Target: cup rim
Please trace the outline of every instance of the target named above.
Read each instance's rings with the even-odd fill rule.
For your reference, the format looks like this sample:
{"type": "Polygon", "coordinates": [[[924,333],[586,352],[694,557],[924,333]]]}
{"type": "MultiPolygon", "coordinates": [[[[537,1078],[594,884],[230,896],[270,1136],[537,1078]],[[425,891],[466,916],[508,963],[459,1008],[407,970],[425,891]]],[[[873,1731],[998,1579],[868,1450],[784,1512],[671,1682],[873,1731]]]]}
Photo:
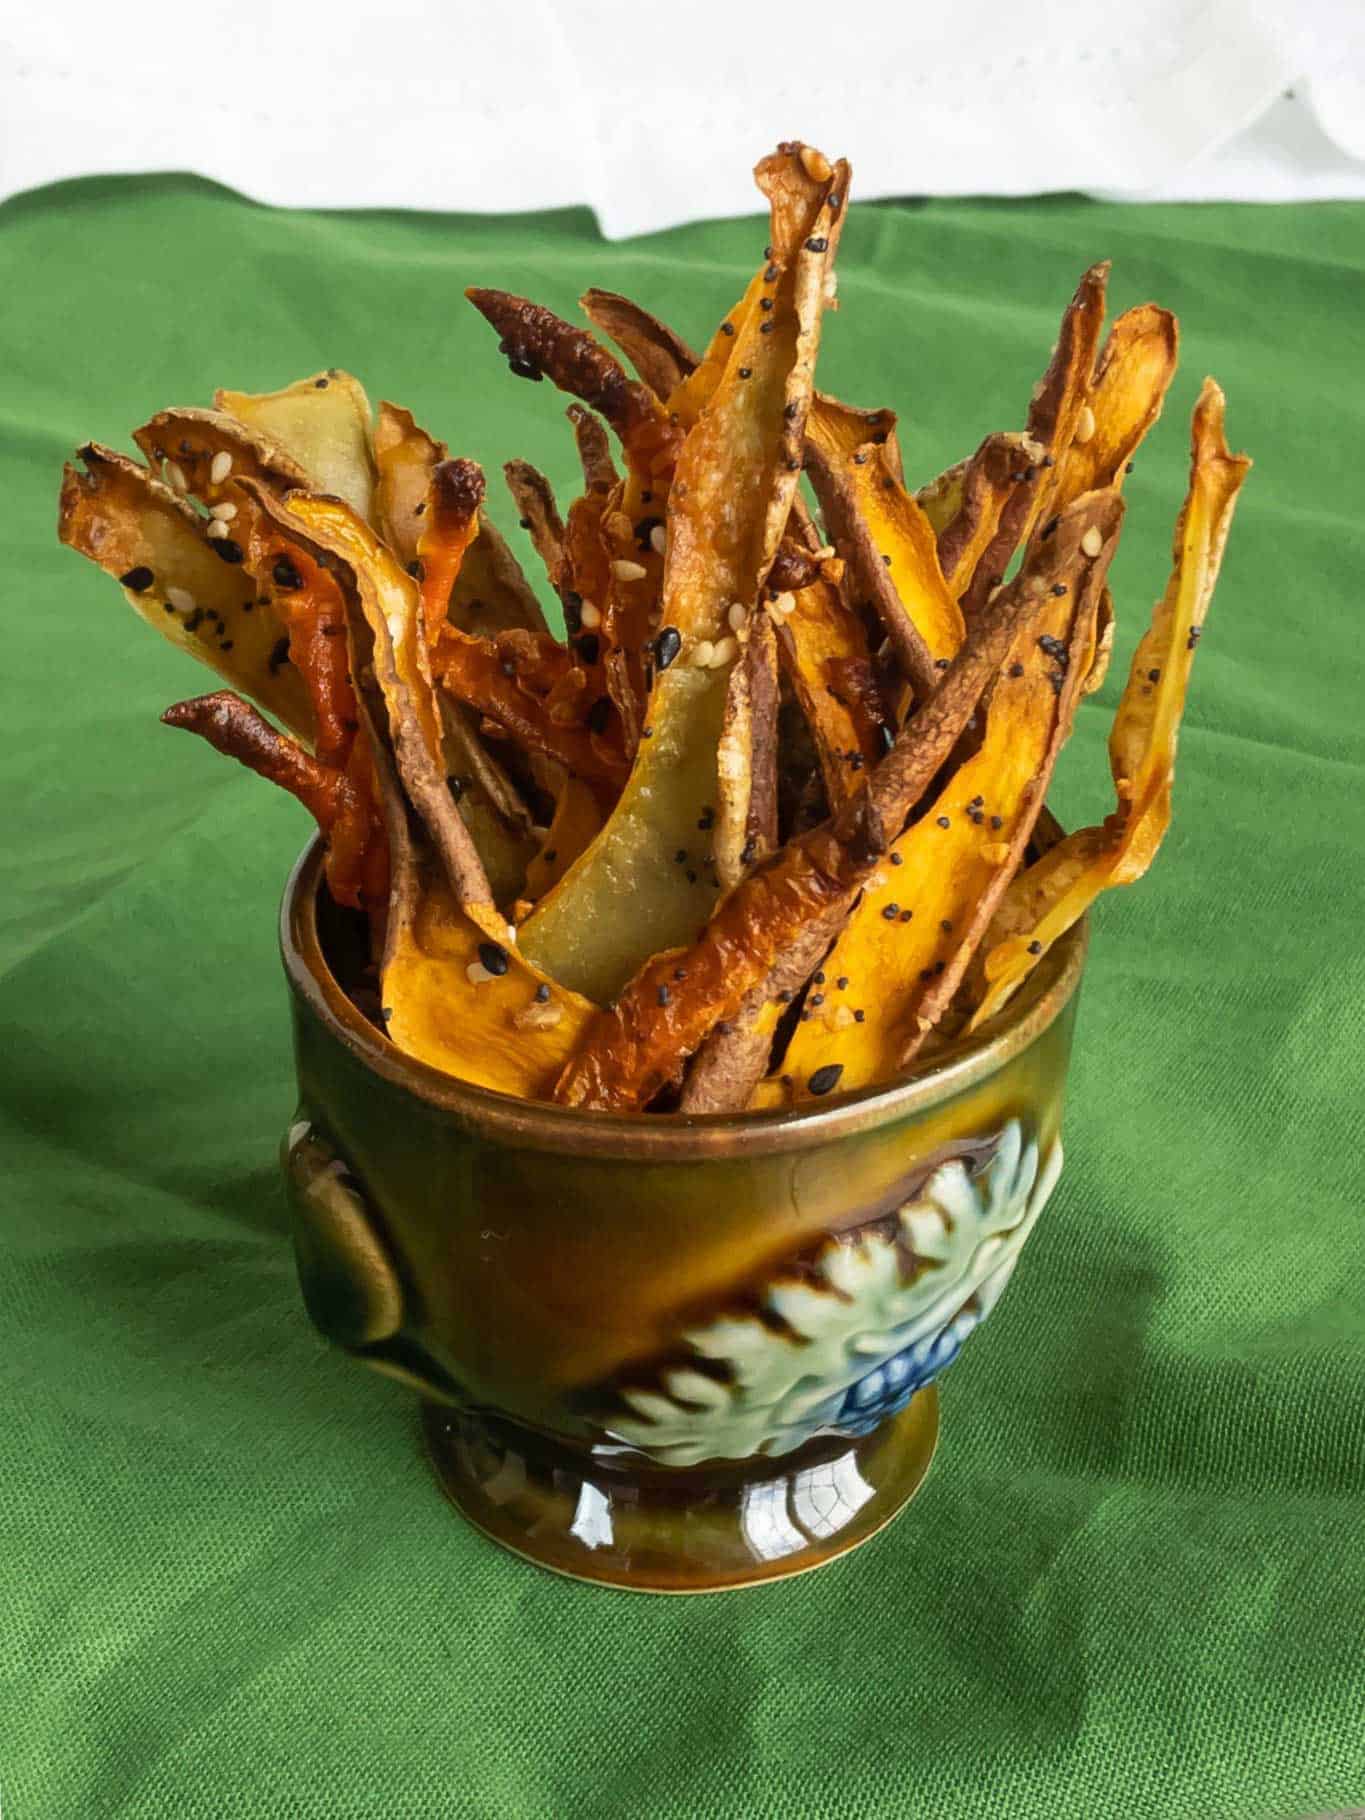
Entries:
{"type": "Polygon", "coordinates": [[[355,1061],[429,1107],[492,1140],[531,1149],[629,1159],[684,1160],[719,1152],[767,1154],[811,1148],[909,1115],[927,1112],[991,1075],[1040,1037],[1064,1010],[1078,990],[1088,946],[1088,918],[1083,918],[1057,941],[998,1016],[975,1035],[962,1038],[893,1079],[793,1109],[710,1114],[592,1112],[517,1097],[465,1082],[399,1050],[355,1007],[331,971],[319,935],[316,912],[325,854],[320,837],[312,838],[293,866],[281,902],[279,937],[284,971],[297,1001],[355,1061]]]}

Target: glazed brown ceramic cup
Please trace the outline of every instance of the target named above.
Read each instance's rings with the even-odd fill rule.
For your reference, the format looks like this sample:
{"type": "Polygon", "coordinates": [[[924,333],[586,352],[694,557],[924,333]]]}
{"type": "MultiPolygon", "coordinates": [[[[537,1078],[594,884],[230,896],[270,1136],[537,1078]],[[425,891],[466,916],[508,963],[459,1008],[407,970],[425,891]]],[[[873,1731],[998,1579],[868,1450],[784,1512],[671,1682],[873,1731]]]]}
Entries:
{"type": "Polygon", "coordinates": [[[366,1363],[408,1382],[423,1396],[426,1443],[445,1491],[468,1519],[505,1546],[559,1572],[630,1589],[681,1592],[738,1586],[811,1569],[869,1538],[909,1500],[927,1471],[939,1426],[934,1380],[993,1307],[1060,1171],[1062,1101],[1085,945],[1083,926],[1057,944],[993,1026],[896,1082],[789,1112],[705,1117],[602,1115],[513,1099],[454,1080],[399,1052],[347,997],[347,928],[322,889],[322,851],[315,842],[296,866],[284,898],[281,947],[292,996],[300,1107],[284,1151],[304,1301],[320,1331],[366,1363]]]}

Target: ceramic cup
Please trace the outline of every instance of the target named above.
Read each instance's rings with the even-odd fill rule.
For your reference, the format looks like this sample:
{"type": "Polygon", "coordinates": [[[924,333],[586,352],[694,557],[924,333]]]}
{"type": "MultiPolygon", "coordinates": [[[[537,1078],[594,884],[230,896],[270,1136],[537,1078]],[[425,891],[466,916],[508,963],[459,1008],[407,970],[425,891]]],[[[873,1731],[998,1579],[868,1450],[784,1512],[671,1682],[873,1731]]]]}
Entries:
{"type": "Polygon", "coordinates": [[[510,1099],[447,1077],[396,1050],[343,992],[353,934],[321,888],[322,850],[315,842],[297,864],[284,899],[281,946],[292,998],[300,1108],[283,1150],[303,1294],[310,1316],[327,1338],[421,1394],[426,1445],[443,1488],[467,1519],[508,1548],[561,1573],[638,1591],[697,1592],[774,1579],[821,1565],[872,1536],[904,1506],[924,1478],[938,1434],[936,1379],[995,1304],[1061,1171],[1061,1109],[1086,938],[1083,925],[1054,947],[993,1027],[892,1084],[780,1113],[705,1117],[601,1115],[510,1099]]]}

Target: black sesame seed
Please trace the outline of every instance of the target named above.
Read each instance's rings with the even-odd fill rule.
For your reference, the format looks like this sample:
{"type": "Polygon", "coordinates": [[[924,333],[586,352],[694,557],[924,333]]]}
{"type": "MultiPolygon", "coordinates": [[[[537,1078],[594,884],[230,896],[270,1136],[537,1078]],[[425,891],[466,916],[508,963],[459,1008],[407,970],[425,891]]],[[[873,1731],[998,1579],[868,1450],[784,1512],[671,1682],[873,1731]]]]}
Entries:
{"type": "Polygon", "coordinates": [[[328,385],[328,378],[320,378],[314,381],[314,385],[315,389],[326,389],[328,385]]]}
{"type": "Polygon", "coordinates": [[[1202,634],[1202,628],[1197,625],[1190,627],[1187,640],[1187,650],[1193,651],[1200,641],[1202,634]]]}
{"type": "Polygon", "coordinates": [[[1010,678],[1015,679],[1023,676],[1024,672],[1024,665],[1020,662],[1015,662],[1009,666],[1008,674],[1010,678]]]}
{"type": "Polygon", "coordinates": [[[860,1024],[865,1021],[865,1011],[860,1008],[853,1010],[854,1021],[860,1024]]]}
{"type": "Polygon", "coordinates": [[[766,312],[772,310],[774,306],[773,299],[766,297],[761,299],[759,305],[760,309],[766,312]]]}
{"type": "Polygon", "coordinates": [[[805,243],[806,250],[817,254],[825,252],[828,248],[828,241],[826,237],[820,236],[812,236],[805,243]]]}
{"type": "Polygon", "coordinates": [[[1037,639],[1038,646],[1049,656],[1059,661],[1066,656],[1066,648],[1062,641],[1053,636],[1044,634],[1037,639]]]}
{"type": "Polygon", "coordinates": [[[899,914],[899,905],[893,902],[884,906],[881,913],[884,919],[890,921],[895,921],[899,914]]]}
{"type": "Polygon", "coordinates": [[[881,559],[884,565],[888,567],[892,566],[892,558],[890,554],[883,553],[881,559]]]}
{"type": "Polygon", "coordinates": [[[741,366],[738,370],[738,378],[746,379],[752,376],[752,368],[741,366]]]}
{"type": "Polygon", "coordinates": [[[865,465],[868,459],[865,452],[858,450],[853,457],[853,461],[855,465],[865,465]]]}
{"type": "Polygon", "coordinates": [[[828,1093],[835,1087],[843,1071],[843,1065],[838,1062],[825,1065],[818,1069],[809,1077],[808,1088],[812,1094],[821,1095],[828,1093]]]}
{"type": "Polygon", "coordinates": [[[990,824],[993,829],[998,830],[1003,827],[1003,818],[997,814],[990,817],[990,824]]]}
{"type": "Polygon", "coordinates": [[[414,507],[414,516],[421,516],[425,514],[426,508],[426,502],[418,502],[414,507]]]}
{"type": "Polygon", "coordinates": [[[187,616],[183,623],[186,631],[191,632],[196,632],[204,622],[207,616],[204,609],[196,606],[187,616]]]}
{"type": "Polygon", "coordinates": [[[951,660],[945,657],[935,660],[935,669],[942,671],[946,671],[950,666],[951,660]]]}
{"type": "Polygon", "coordinates": [[[501,976],[507,973],[509,965],[509,958],[505,949],[497,943],[487,941],[479,944],[478,950],[479,960],[489,973],[496,976],[501,976]]]}
{"type": "Polygon", "coordinates": [[[1055,459],[1050,455],[1045,455],[1040,464],[1043,469],[1052,469],[1055,465],[1055,459]]]}
{"type": "Polygon", "coordinates": [[[611,706],[610,698],[604,695],[598,698],[592,705],[586,717],[586,725],[592,733],[600,735],[605,732],[608,722],[611,706]]]}
{"type": "Polygon", "coordinates": [[[1038,940],[1033,940],[1028,945],[1028,953],[1035,956],[1041,954],[1043,950],[1043,944],[1038,940]]]}
{"type": "Polygon", "coordinates": [[[1124,470],[1125,474],[1131,474],[1135,468],[1135,464],[1132,460],[1125,464],[1124,470]]]}
{"type": "Polygon", "coordinates": [[[893,851],[890,857],[890,864],[897,866],[903,865],[903,855],[899,852],[893,851]]]}
{"type": "Polygon", "coordinates": [[[714,826],[715,814],[713,807],[708,806],[703,809],[702,815],[697,822],[698,829],[705,831],[709,830],[714,826]]]}
{"type": "Polygon", "coordinates": [[[242,546],[233,539],[225,537],[208,540],[211,547],[220,560],[231,565],[237,565],[243,561],[244,553],[242,546]]]}
{"type": "Polygon", "coordinates": [[[953,925],[950,919],[942,919],[940,925],[941,930],[945,933],[952,933],[953,925]]]}
{"type": "Polygon", "coordinates": [[[151,587],[154,579],[152,570],[144,565],[132,567],[120,577],[121,585],[136,593],[142,593],[151,587]]]}
{"type": "Polygon", "coordinates": [[[653,736],[653,729],[647,726],[641,729],[640,736],[641,740],[651,739],[653,736]]]}
{"type": "Polygon", "coordinates": [[[680,848],[675,852],[674,859],[675,863],[682,864],[686,862],[688,855],[686,849],[680,848]]]}
{"type": "Polygon", "coordinates": [[[686,968],[678,967],[674,969],[673,977],[676,982],[681,982],[685,980],[687,976],[686,968]]]}
{"type": "Polygon", "coordinates": [[[463,796],[468,785],[468,779],[459,775],[452,775],[447,778],[447,784],[453,798],[457,801],[463,796]]]}
{"type": "Polygon", "coordinates": [[[848,976],[839,976],[835,982],[837,990],[843,990],[847,989],[849,982],[848,976]]]}
{"type": "Polygon", "coordinates": [[[1156,683],[1160,680],[1161,672],[1159,668],[1153,668],[1147,673],[1149,682],[1156,683]]]}
{"type": "Polygon", "coordinates": [[[537,985],[534,996],[537,1003],[543,1004],[549,1001],[551,994],[549,985],[543,982],[537,985]]]}
{"type": "Polygon", "coordinates": [[[657,1002],[661,1007],[665,1007],[669,1005],[671,1000],[671,995],[670,990],[667,984],[660,984],[657,989],[657,1002]]]}
{"type": "Polygon", "coordinates": [[[785,463],[786,470],[793,473],[801,470],[803,464],[801,459],[796,457],[788,457],[785,463]]]}
{"type": "Polygon", "coordinates": [[[303,586],[302,579],[293,563],[286,557],[282,556],[276,560],[272,570],[272,578],[277,587],[286,591],[295,591],[303,586]]]}
{"type": "Polygon", "coordinates": [[[167,613],[173,613],[177,610],[168,602],[163,602],[163,611],[167,613]]]}
{"type": "Polygon", "coordinates": [[[757,839],[751,836],[745,843],[740,853],[740,863],[744,865],[751,864],[755,856],[757,848],[757,839]]]}
{"type": "Polygon", "coordinates": [[[734,1026],[729,1020],[721,1020],[716,1024],[715,1029],[716,1034],[723,1037],[729,1035],[733,1032],[734,1026]]]}
{"type": "Polygon", "coordinates": [[[728,336],[734,336],[736,332],[734,325],[730,321],[726,321],[721,324],[721,331],[728,336]]]}
{"type": "Polygon", "coordinates": [[[936,818],[937,824],[940,828],[946,829],[950,827],[950,819],[945,815],[941,815],[936,818]]]}
{"type": "Polygon", "coordinates": [[[1055,583],[1051,589],[1051,594],[1055,597],[1059,598],[1066,595],[1068,590],[1066,584],[1062,583],[1055,583]]]}
{"type": "Polygon", "coordinates": [[[919,978],[922,983],[926,983],[933,979],[933,972],[932,968],[927,967],[919,971],[919,978]]]}
{"type": "Polygon", "coordinates": [[[783,989],[776,994],[777,1002],[784,1004],[790,1004],[795,996],[793,991],[789,989],[783,989]]]}
{"type": "Polygon", "coordinates": [[[812,977],[813,983],[818,986],[826,983],[826,977],[823,971],[816,971],[812,977]]]}
{"type": "Polygon", "coordinates": [[[902,923],[907,923],[913,919],[913,912],[907,909],[900,913],[899,921],[902,923]]]}
{"type": "Polygon", "coordinates": [[[940,959],[934,965],[933,971],[935,975],[941,975],[945,970],[946,963],[940,959]]]}
{"type": "Polygon", "coordinates": [[[770,334],[773,330],[776,324],[771,320],[765,320],[759,324],[759,332],[762,334],[770,334]]]}
{"type": "Polygon", "coordinates": [[[528,531],[531,526],[530,518],[522,517],[518,521],[519,527],[528,531]]]}
{"type": "Polygon", "coordinates": [[[821,993],[816,993],[811,996],[809,1002],[812,1007],[818,1007],[824,1003],[824,995],[821,993]]]}
{"type": "Polygon", "coordinates": [[[770,263],[765,269],[763,276],[766,283],[772,283],[776,281],[779,276],[779,269],[775,263],[770,263]]]}
{"type": "Polygon", "coordinates": [[[666,670],[676,659],[681,649],[681,635],[676,627],[668,626],[661,629],[654,642],[654,655],[657,666],[660,671],[666,670]]]}
{"type": "Polygon", "coordinates": [[[842,196],[836,192],[832,192],[827,199],[826,205],[829,211],[832,215],[837,214],[842,204],[842,196]]]}

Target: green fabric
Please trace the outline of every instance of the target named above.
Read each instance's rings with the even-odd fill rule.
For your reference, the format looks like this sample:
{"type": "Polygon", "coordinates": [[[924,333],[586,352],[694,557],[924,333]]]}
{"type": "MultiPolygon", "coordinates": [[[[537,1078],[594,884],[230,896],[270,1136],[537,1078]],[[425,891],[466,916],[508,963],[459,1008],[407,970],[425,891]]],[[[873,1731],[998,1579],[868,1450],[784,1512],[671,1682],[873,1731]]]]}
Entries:
{"type": "Polygon", "coordinates": [[[635,1600],[542,1576],[459,1524],[419,1457],[409,1396],[327,1350],[306,1324],[294,1283],[275,1149],[293,1105],[274,906],[306,827],[296,806],[155,717],[205,682],[52,535],[61,459],[87,436],[117,444],[155,408],[344,364],[488,468],[526,455],[568,490],[575,462],[559,395],[512,380],[460,289],[474,280],[524,290],[565,311],[589,281],[631,292],[700,341],[750,273],[764,236],[757,218],[605,246],[583,211],[507,219],[271,213],[201,182],[174,178],[65,184],[0,208],[0,438],[5,506],[4,1301],[0,1461],[0,1801],[15,1820],[640,1816],[1060,1816],[1240,1820],[1365,1802],[1365,1333],[1358,1157],[1365,973],[1359,930],[1365,768],[1359,554],[1363,212],[1358,206],[1110,208],[1076,201],[863,206],[849,220],[821,381],[847,398],[901,408],[908,472],[926,478],[994,428],[1017,424],[1079,269],[1111,254],[1116,307],[1155,295],[1183,317],[1186,361],[1164,421],[1139,460],[1116,582],[1121,648],[1103,695],[1086,705],[1053,802],[1072,823],[1109,807],[1103,740],[1128,653],[1165,574],[1198,379],[1212,370],[1228,389],[1230,439],[1256,457],[1196,670],[1171,836],[1150,880],[1100,910],[1069,1101],[1067,1172],[1001,1308],[942,1382],[944,1441],[926,1490],[884,1538],[815,1576],[723,1599],[635,1600]]]}

